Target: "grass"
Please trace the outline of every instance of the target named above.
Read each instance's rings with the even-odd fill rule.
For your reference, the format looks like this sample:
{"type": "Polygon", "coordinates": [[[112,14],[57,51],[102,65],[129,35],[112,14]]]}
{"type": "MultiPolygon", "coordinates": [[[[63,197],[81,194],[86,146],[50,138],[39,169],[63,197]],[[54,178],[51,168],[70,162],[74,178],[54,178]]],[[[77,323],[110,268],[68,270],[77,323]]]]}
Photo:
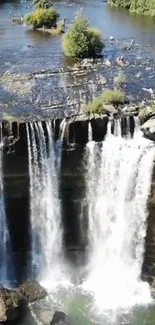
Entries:
{"type": "Polygon", "coordinates": [[[125,93],[122,91],[118,89],[112,89],[114,90],[108,89],[104,91],[101,96],[103,103],[107,104],[118,105],[123,103],[125,99],[125,93]]]}
{"type": "Polygon", "coordinates": [[[15,117],[5,112],[3,114],[3,120],[6,120],[11,122],[12,121],[16,118],[15,117]]]}
{"type": "Polygon", "coordinates": [[[126,83],[127,81],[127,79],[125,75],[121,70],[119,73],[118,71],[118,73],[114,78],[114,84],[118,86],[120,86],[126,83]]]}
{"type": "Polygon", "coordinates": [[[117,106],[123,103],[125,99],[125,94],[123,91],[116,89],[110,90],[112,89],[106,89],[101,95],[93,99],[92,102],[88,103],[86,110],[88,114],[92,113],[96,113],[100,114],[105,112],[104,104],[111,104],[115,106],[117,106]]]}
{"type": "Polygon", "coordinates": [[[140,119],[145,120],[146,118],[149,114],[149,113],[154,112],[155,112],[155,105],[153,105],[149,108],[151,109],[149,110],[145,107],[141,108],[140,111],[139,115],[140,119]]]}

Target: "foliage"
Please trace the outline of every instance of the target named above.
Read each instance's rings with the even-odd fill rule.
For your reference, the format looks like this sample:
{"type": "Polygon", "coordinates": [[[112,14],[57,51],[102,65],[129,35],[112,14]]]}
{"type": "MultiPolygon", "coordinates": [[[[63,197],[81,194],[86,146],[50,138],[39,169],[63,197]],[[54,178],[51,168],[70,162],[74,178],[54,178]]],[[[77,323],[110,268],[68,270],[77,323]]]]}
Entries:
{"type": "Polygon", "coordinates": [[[93,99],[92,102],[88,103],[87,108],[87,113],[95,113],[100,114],[104,112],[103,103],[101,96],[98,97],[93,99]]]}
{"type": "Polygon", "coordinates": [[[152,113],[155,112],[155,105],[153,105],[149,107],[142,107],[140,110],[139,117],[141,120],[145,120],[150,116],[148,115],[152,113]]]}
{"type": "Polygon", "coordinates": [[[110,5],[114,6],[118,6],[127,8],[128,9],[132,12],[139,13],[139,14],[143,14],[152,15],[150,16],[155,17],[155,1],[153,0],[109,0],[110,5]]]}
{"type": "Polygon", "coordinates": [[[52,9],[37,9],[32,13],[28,14],[25,19],[25,23],[28,25],[32,25],[34,29],[35,28],[40,28],[44,27],[49,28],[54,27],[56,26],[56,22],[60,15],[59,14],[55,8],[50,8],[52,9]]]}
{"type": "Polygon", "coordinates": [[[118,89],[112,89],[114,90],[108,89],[104,91],[101,96],[103,103],[116,105],[116,106],[124,102],[125,98],[125,96],[124,92],[118,89]]]}
{"type": "Polygon", "coordinates": [[[125,75],[122,71],[117,72],[119,73],[114,77],[114,83],[116,86],[120,86],[126,83],[127,79],[125,75]]]}
{"type": "Polygon", "coordinates": [[[111,4],[110,5],[118,7],[119,6],[125,8],[130,9],[131,4],[132,0],[109,0],[107,1],[111,4]]]}
{"type": "Polygon", "coordinates": [[[100,31],[96,29],[92,28],[90,28],[88,21],[81,15],[83,14],[78,14],[74,22],[67,33],[64,35],[62,44],[65,54],[70,57],[77,58],[86,58],[95,57],[99,54],[100,54],[104,46],[100,31]]]}
{"type": "Polygon", "coordinates": [[[88,103],[87,107],[86,108],[87,113],[96,113],[100,114],[105,112],[104,104],[111,104],[115,106],[117,106],[122,103],[123,103],[125,99],[125,95],[123,91],[115,89],[111,90],[112,89],[106,89],[108,90],[104,90],[104,92],[99,96],[93,99],[92,102],[88,103]]]}
{"type": "Polygon", "coordinates": [[[48,9],[53,6],[52,0],[33,0],[34,5],[36,9],[40,9],[38,8],[44,9],[48,9]]]}

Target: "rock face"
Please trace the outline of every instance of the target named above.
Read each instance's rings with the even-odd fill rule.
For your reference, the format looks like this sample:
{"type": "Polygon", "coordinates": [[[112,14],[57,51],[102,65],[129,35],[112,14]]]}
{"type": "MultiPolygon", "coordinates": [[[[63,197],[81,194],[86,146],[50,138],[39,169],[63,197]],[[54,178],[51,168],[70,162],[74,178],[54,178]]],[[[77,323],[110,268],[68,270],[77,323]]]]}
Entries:
{"type": "Polygon", "coordinates": [[[29,302],[33,302],[37,300],[41,299],[47,296],[47,292],[46,291],[37,281],[33,280],[27,280],[21,284],[18,289],[18,291],[25,300],[29,302]]]}
{"type": "Polygon", "coordinates": [[[152,118],[150,119],[141,126],[141,129],[145,137],[153,141],[155,141],[155,118],[152,118]]]}
{"type": "Polygon", "coordinates": [[[53,318],[51,322],[50,321],[50,325],[67,325],[69,324],[69,320],[68,315],[63,312],[59,311],[56,311],[53,316],[53,318]]]}
{"type": "Polygon", "coordinates": [[[22,308],[24,304],[22,299],[19,293],[15,291],[9,290],[5,288],[1,288],[3,289],[0,289],[0,322],[13,321],[14,321],[20,316],[21,308],[22,308]]]}

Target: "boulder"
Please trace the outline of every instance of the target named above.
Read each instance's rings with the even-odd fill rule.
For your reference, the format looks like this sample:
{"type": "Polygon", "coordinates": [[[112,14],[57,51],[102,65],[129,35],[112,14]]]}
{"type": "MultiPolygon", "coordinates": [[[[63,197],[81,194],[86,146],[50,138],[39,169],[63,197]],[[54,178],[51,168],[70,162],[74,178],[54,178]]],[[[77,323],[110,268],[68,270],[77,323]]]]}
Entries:
{"type": "Polygon", "coordinates": [[[53,316],[52,321],[51,320],[50,325],[67,325],[69,324],[69,320],[68,315],[61,311],[56,311],[53,316]]]}
{"type": "Polygon", "coordinates": [[[142,131],[145,137],[153,141],[155,141],[155,118],[151,117],[153,118],[151,118],[144,123],[141,127],[141,131],[142,131]]]}
{"type": "Polygon", "coordinates": [[[29,302],[33,302],[43,298],[47,296],[47,291],[35,280],[27,280],[21,284],[18,289],[19,293],[21,294],[23,298],[29,302]]]}
{"type": "Polygon", "coordinates": [[[4,288],[1,288],[0,291],[0,322],[13,321],[14,321],[20,316],[21,310],[21,309],[24,305],[22,298],[18,292],[4,288]]]}

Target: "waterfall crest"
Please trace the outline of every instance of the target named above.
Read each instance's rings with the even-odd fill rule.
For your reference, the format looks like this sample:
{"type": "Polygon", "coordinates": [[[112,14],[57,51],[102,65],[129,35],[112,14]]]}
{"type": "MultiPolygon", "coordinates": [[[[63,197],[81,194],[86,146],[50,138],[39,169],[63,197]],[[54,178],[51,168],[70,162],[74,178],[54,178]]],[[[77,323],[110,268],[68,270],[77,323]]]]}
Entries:
{"type": "Polygon", "coordinates": [[[10,285],[13,279],[14,280],[13,275],[14,277],[11,249],[11,245],[9,231],[7,222],[7,218],[5,208],[4,194],[3,181],[3,151],[2,130],[2,124],[0,124],[0,142],[1,140],[0,147],[0,283],[7,286],[10,281],[10,285]]]}
{"type": "Polygon", "coordinates": [[[32,256],[30,276],[39,276],[39,279],[48,281],[54,285],[62,278],[63,270],[63,250],[62,246],[63,232],[61,222],[61,208],[59,196],[59,190],[58,177],[61,159],[61,149],[59,144],[59,150],[57,150],[58,156],[56,155],[55,144],[53,139],[52,126],[48,120],[45,124],[46,128],[44,130],[41,122],[30,123],[26,125],[27,131],[28,153],[29,160],[30,192],[30,208],[31,230],[31,244],[32,256]]]}
{"type": "Polygon", "coordinates": [[[93,294],[94,298],[99,309],[112,309],[132,306],[136,304],[146,303],[150,301],[150,291],[147,283],[143,283],[140,279],[143,260],[144,244],[146,233],[147,205],[147,201],[150,190],[154,151],[154,146],[151,141],[144,139],[136,128],[133,140],[129,135],[122,139],[119,119],[114,122],[114,136],[111,132],[111,123],[109,120],[106,139],[101,143],[96,143],[93,141],[89,141],[86,148],[87,160],[86,185],[86,194],[88,206],[88,246],[89,250],[88,269],[88,275],[83,287],[93,294]]]}

